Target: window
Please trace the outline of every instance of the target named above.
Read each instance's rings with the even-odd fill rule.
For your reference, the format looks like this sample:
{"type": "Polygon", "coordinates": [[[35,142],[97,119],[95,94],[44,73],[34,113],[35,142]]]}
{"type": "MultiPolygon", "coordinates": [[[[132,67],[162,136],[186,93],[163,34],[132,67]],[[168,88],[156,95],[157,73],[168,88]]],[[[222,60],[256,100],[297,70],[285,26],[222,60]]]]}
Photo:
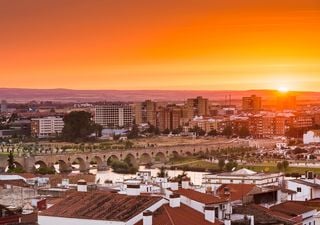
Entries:
{"type": "Polygon", "coordinates": [[[297,192],[301,192],[301,187],[297,187],[297,192]]]}

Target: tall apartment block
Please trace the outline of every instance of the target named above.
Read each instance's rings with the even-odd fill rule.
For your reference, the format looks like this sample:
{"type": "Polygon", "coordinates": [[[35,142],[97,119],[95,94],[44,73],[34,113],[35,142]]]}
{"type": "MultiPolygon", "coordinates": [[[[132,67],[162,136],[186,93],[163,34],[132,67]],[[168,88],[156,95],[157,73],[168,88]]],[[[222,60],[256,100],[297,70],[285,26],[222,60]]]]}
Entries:
{"type": "Polygon", "coordinates": [[[150,123],[151,125],[156,126],[157,120],[157,103],[150,100],[146,100],[146,101],[134,104],[134,114],[136,124],[146,123],[150,123]]]}
{"type": "Polygon", "coordinates": [[[42,118],[33,118],[31,121],[31,135],[35,137],[41,138],[45,138],[59,135],[60,133],[61,135],[64,126],[64,122],[62,117],[44,117],[42,118]]]}
{"type": "Polygon", "coordinates": [[[205,116],[209,114],[209,100],[200,96],[196,97],[198,98],[192,99],[187,99],[187,103],[186,104],[188,112],[188,116],[189,118],[192,114],[192,117],[196,115],[199,116],[205,116]]]}
{"type": "Polygon", "coordinates": [[[7,102],[4,100],[2,100],[1,103],[0,112],[5,113],[3,112],[7,112],[7,102]]]}
{"type": "Polygon", "coordinates": [[[95,123],[99,124],[106,128],[117,128],[128,127],[132,126],[133,122],[133,110],[131,105],[124,103],[103,103],[105,104],[97,105],[95,107],[95,123]]]}
{"type": "Polygon", "coordinates": [[[249,97],[243,97],[242,100],[242,109],[243,111],[252,112],[256,112],[261,110],[262,106],[261,101],[261,97],[255,96],[257,95],[253,95],[249,97]]]}
{"type": "Polygon", "coordinates": [[[167,129],[172,130],[179,128],[181,119],[182,117],[182,111],[180,107],[174,106],[170,106],[166,107],[162,107],[159,109],[158,122],[158,126],[161,132],[167,129]]]}

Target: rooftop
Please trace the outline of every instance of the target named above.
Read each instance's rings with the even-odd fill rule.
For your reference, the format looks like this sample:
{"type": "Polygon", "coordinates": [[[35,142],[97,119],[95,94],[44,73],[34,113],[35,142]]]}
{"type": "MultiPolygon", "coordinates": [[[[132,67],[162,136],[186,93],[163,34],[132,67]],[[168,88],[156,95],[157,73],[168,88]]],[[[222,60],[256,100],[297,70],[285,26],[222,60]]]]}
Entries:
{"type": "Polygon", "coordinates": [[[289,181],[297,183],[304,185],[315,188],[319,188],[320,190],[320,185],[318,184],[303,180],[299,179],[296,179],[292,180],[289,181]]]}
{"type": "Polygon", "coordinates": [[[255,222],[254,220],[255,225],[274,224],[282,224],[287,225],[296,224],[296,222],[290,220],[291,217],[281,213],[273,212],[270,210],[261,206],[253,204],[249,205],[243,206],[238,206],[233,208],[233,213],[237,214],[248,215],[253,215],[255,220],[255,222]]]}
{"type": "Polygon", "coordinates": [[[302,214],[306,213],[313,210],[313,208],[307,206],[301,207],[301,204],[298,203],[293,201],[288,201],[271,207],[270,209],[273,211],[279,212],[287,215],[293,217],[298,216],[302,214]]]}
{"type": "Polygon", "coordinates": [[[222,196],[220,197],[225,197],[229,196],[231,201],[242,200],[243,197],[251,193],[257,186],[253,184],[222,184],[217,190],[217,195],[222,196]],[[225,193],[229,193],[228,192],[230,193],[226,195],[225,193]]]}
{"type": "MultiPolygon", "coordinates": [[[[153,225],[222,225],[223,223],[219,221],[215,220],[217,221],[215,223],[211,223],[205,220],[205,215],[193,209],[182,204],[180,205],[182,206],[175,208],[171,208],[170,206],[166,205],[163,206],[153,213],[153,225]]],[[[143,225],[143,221],[139,221],[139,222],[134,225],[143,225]]]]}
{"type": "Polygon", "coordinates": [[[123,195],[115,193],[99,191],[95,191],[93,192],[75,192],[47,210],[43,211],[40,215],[45,216],[62,217],[84,219],[98,220],[121,221],[127,221],[146,210],[148,208],[162,199],[160,197],[142,196],[131,196],[123,195]]]}
{"type": "Polygon", "coordinates": [[[196,191],[189,189],[179,189],[178,191],[174,191],[174,193],[179,194],[188,198],[195,201],[205,204],[216,204],[228,201],[225,199],[227,198],[215,196],[210,194],[207,194],[196,191]]]}

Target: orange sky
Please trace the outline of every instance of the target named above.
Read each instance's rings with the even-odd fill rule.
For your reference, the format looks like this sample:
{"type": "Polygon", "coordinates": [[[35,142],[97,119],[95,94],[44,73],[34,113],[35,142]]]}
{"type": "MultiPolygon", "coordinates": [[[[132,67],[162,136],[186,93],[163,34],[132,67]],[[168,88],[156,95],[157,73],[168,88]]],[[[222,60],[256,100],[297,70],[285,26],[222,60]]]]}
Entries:
{"type": "Polygon", "coordinates": [[[0,0],[0,87],[55,88],[90,89],[259,89],[275,89],[282,87],[298,90],[310,90],[319,91],[320,79],[320,0],[155,0],[0,0]]]}

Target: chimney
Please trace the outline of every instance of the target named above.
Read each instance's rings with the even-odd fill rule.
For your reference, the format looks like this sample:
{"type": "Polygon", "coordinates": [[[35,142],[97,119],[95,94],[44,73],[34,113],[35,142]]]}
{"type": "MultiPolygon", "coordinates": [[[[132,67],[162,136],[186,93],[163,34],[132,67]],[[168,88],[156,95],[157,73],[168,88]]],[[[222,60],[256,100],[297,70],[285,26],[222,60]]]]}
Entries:
{"type": "Polygon", "coordinates": [[[148,210],[148,211],[143,212],[143,225],[152,225],[153,223],[153,221],[152,212],[148,210]]]}
{"type": "Polygon", "coordinates": [[[189,183],[189,182],[187,179],[186,181],[182,181],[182,183],[181,184],[183,189],[189,189],[190,188],[189,183]]]}
{"type": "Polygon", "coordinates": [[[205,220],[211,223],[215,223],[215,208],[212,206],[205,206],[204,211],[205,209],[205,220]]]}
{"type": "Polygon", "coordinates": [[[174,181],[175,182],[170,182],[170,186],[171,190],[176,191],[179,189],[179,183],[174,181]]]}
{"type": "Polygon", "coordinates": [[[127,195],[130,196],[139,196],[141,192],[140,191],[140,184],[127,184],[127,195]]]}
{"type": "Polygon", "coordinates": [[[250,225],[254,225],[254,216],[248,216],[249,222],[250,220],[250,225]]]}
{"type": "Polygon", "coordinates": [[[77,185],[77,191],[80,192],[87,192],[87,182],[84,180],[78,180],[77,185]]]}
{"type": "Polygon", "coordinates": [[[172,194],[169,196],[170,200],[170,204],[169,202],[170,207],[175,208],[180,207],[181,201],[180,195],[178,194],[172,194]]]}

